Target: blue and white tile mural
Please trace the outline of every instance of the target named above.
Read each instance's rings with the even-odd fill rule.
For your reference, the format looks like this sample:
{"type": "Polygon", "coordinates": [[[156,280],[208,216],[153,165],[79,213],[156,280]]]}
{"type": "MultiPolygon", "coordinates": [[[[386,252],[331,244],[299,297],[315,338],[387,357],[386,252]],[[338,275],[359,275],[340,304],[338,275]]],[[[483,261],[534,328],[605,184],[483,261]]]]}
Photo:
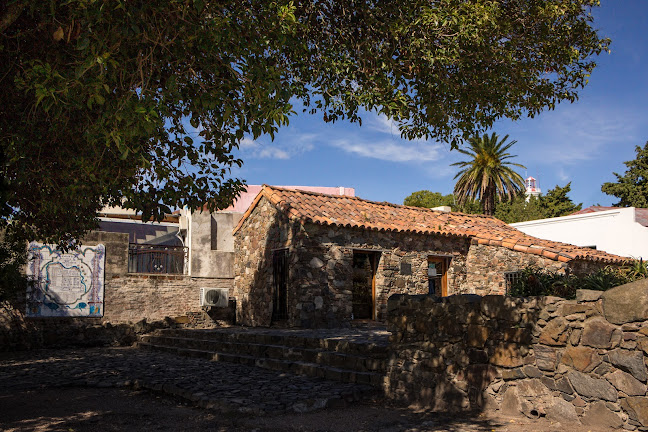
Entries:
{"type": "Polygon", "coordinates": [[[66,252],[57,249],[55,245],[47,245],[36,242],[31,242],[28,249],[29,255],[27,274],[34,282],[27,292],[27,306],[26,315],[32,317],[103,317],[105,253],[105,246],[101,244],[94,246],[82,246],[77,250],[66,252]]]}

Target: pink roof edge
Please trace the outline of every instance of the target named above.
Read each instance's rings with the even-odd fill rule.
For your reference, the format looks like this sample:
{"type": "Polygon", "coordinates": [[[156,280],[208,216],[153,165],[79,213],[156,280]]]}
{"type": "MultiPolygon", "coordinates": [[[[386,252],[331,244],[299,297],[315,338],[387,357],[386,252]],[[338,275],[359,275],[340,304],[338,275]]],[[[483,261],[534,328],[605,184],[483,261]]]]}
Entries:
{"type": "MultiPolygon", "coordinates": [[[[248,208],[254,199],[262,189],[263,185],[247,185],[247,190],[240,195],[233,204],[233,205],[223,210],[229,212],[237,212],[244,213],[248,208]]],[[[275,186],[280,188],[292,190],[300,190],[325,194],[355,197],[355,189],[347,187],[333,187],[311,186],[275,186]]]]}

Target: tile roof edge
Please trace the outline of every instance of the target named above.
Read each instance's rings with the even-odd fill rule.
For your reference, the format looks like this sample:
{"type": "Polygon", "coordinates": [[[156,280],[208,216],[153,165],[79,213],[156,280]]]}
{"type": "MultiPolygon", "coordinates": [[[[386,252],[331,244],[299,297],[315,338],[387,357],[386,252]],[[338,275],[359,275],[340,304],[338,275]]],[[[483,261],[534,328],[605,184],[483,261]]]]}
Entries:
{"type": "Polygon", "coordinates": [[[471,243],[476,244],[501,247],[522,253],[540,256],[553,261],[564,262],[570,262],[576,260],[619,264],[629,260],[629,258],[612,254],[602,251],[606,256],[594,257],[596,256],[576,255],[562,251],[558,251],[554,252],[549,248],[538,245],[533,245],[528,247],[524,247],[525,250],[516,249],[517,244],[505,241],[499,241],[473,235],[471,243]]]}
{"type": "Polygon", "coordinates": [[[298,193],[308,195],[320,196],[339,199],[347,199],[365,202],[372,204],[395,208],[404,208],[424,212],[439,214],[450,214],[474,217],[492,219],[505,223],[494,217],[481,214],[472,214],[454,211],[446,212],[429,208],[410,206],[392,203],[385,201],[375,201],[353,196],[340,195],[309,191],[298,189],[287,189],[275,186],[272,186],[264,184],[263,186],[273,190],[290,193],[298,193]]]}
{"type": "MultiPolygon", "coordinates": [[[[272,195],[272,191],[291,194],[299,194],[339,199],[346,199],[394,208],[404,208],[424,212],[449,214],[445,212],[425,208],[401,205],[387,202],[380,202],[364,199],[354,196],[335,195],[296,189],[289,189],[263,184],[262,189],[246,211],[233,231],[234,235],[241,228],[244,222],[258,204],[263,195],[281,212],[289,211],[281,203],[282,199],[275,199],[272,195]]],[[[516,242],[512,239],[506,239],[498,240],[482,237],[478,235],[447,233],[441,231],[413,229],[395,229],[375,228],[370,226],[356,227],[350,224],[344,224],[332,222],[317,221],[306,215],[302,215],[296,219],[302,222],[324,225],[331,225],[349,228],[374,229],[396,232],[405,232],[423,234],[434,234],[444,236],[471,239],[471,243],[504,247],[515,252],[516,242]]],[[[599,257],[575,255],[564,251],[553,252],[548,246],[533,245],[524,248],[520,253],[542,256],[553,261],[569,262],[575,260],[580,260],[598,262],[621,263],[629,259],[602,251],[606,256],[599,257]],[[543,250],[550,253],[544,255],[543,250]]],[[[448,212],[452,214],[489,219],[508,225],[504,222],[491,216],[476,214],[467,214],[459,212],[448,212]]]]}
{"type": "Polygon", "coordinates": [[[265,192],[267,185],[263,183],[261,191],[257,195],[252,202],[248,207],[248,208],[241,218],[236,226],[232,231],[232,235],[235,235],[240,229],[249,216],[256,207],[263,196],[266,196],[267,199],[272,202],[266,195],[268,195],[265,192]]]}

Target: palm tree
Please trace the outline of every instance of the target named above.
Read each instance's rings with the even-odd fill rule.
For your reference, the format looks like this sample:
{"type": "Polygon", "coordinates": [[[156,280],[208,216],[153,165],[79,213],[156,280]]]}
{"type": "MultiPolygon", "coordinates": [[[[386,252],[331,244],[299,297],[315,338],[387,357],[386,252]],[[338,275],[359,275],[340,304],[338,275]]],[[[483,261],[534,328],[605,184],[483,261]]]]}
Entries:
{"type": "Polygon", "coordinates": [[[463,169],[453,178],[458,179],[453,192],[457,198],[458,204],[462,205],[468,201],[478,199],[481,203],[484,214],[492,216],[495,210],[495,200],[496,196],[501,202],[504,198],[511,199],[524,189],[524,180],[511,166],[526,168],[523,165],[505,161],[516,156],[506,151],[518,141],[506,142],[509,136],[507,135],[499,141],[496,132],[489,137],[486,133],[483,137],[476,137],[469,139],[469,149],[458,149],[460,153],[470,156],[472,160],[453,163],[452,166],[459,166],[463,169]]]}

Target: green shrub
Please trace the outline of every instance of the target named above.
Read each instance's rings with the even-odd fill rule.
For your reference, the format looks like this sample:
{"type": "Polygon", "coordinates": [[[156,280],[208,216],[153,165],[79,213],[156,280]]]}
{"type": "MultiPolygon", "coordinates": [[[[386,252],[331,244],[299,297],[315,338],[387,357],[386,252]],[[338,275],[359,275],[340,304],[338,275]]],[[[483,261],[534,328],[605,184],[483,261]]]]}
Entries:
{"type": "Polygon", "coordinates": [[[565,275],[547,271],[534,266],[528,267],[520,271],[520,277],[512,283],[508,295],[521,297],[532,296],[556,296],[571,299],[575,298],[577,289],[586,289],[603,291],[631,282],[648,277],[648,268],[642,260],[635,260],[625,266],[620,267],[612,266],[607,266],[585,276],[565,275]]]}

